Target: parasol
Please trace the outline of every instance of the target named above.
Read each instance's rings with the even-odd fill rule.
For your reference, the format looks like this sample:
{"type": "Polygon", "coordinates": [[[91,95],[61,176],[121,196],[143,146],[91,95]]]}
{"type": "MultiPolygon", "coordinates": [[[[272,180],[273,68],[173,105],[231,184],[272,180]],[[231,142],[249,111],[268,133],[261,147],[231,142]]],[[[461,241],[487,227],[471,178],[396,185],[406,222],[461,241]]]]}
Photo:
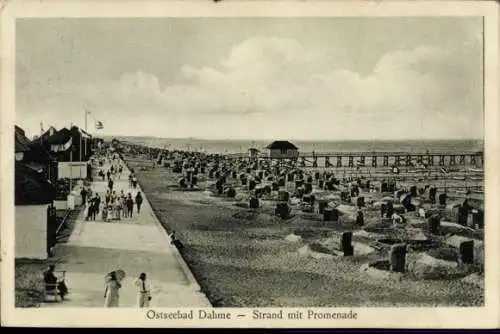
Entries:
{"type": "Polygon", "coordinates": [[[119,269],[108,273],[105,277],[105,280],[106,282],[110,280],[111,279],[111,275],[114,273],[118,281],[122,281],[126,276],[126,272],[121,269],[119,269]]]}

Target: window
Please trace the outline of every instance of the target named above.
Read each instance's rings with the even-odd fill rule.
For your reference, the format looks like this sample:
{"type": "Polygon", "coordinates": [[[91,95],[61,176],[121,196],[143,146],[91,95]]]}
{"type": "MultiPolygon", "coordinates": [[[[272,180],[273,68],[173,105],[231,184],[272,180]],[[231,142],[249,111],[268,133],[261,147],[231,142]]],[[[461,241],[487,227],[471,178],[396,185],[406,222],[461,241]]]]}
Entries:
{"type": "Polygon", "coordinates": [[[283,148],[281,150],[280,148],[280,153],[283,155],[287,153],[287,149],[283,148]]]}

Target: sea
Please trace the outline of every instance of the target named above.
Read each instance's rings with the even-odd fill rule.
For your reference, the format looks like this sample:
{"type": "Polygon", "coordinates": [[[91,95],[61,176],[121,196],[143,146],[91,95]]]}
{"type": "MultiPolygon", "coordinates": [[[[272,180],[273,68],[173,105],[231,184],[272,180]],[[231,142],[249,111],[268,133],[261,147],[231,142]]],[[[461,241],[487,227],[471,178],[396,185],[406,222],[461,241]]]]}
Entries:
{"type": "MultiPolygon", "coordinates": [[[[451,153],[456,152],[473,152],[484,151],[484,140],[378,140],[318,141],[288,140],[299,148],[299,152],[314,152],[318,153],[333,152],[397,152],[418,153],[447,152],[451,153]]],[[[253,140],[215,140],[191,138],[181,139],[150,137],[113,137],[119,140],[151,147],[174,150],[201,151],[212,154],[216,153],[223,154],[246,153],[249,148],[256,148],[262,150],[273,141],[253,140]]]]}

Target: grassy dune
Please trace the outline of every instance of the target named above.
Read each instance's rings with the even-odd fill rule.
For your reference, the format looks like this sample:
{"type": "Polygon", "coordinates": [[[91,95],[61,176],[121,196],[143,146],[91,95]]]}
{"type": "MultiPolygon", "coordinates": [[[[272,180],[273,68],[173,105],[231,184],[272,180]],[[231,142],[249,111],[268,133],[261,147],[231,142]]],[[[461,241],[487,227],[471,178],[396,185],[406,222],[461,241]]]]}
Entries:
{"type": "Polygon", "coordinates": [[[47,268],[48,264],[44,261],[28,260],[16,260],[15,267],[15,307],[38,307],[43,300],[43,293],[44,289],[43,278],[43,273],[47,268]]]}

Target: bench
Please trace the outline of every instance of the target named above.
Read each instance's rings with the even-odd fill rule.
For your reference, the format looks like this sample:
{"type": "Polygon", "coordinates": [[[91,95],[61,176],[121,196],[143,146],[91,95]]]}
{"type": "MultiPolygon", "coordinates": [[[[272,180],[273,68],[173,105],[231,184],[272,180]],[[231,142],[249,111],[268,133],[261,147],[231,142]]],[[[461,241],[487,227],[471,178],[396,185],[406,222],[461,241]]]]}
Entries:
{"type": "Polygon", "coordinates": [[[65,279],[65,275],[66,271],[53,271],[57,278],[58,276],[58,281],[55,283],[45,283],[44,281],[44,302],[57,302],[62,301],[63,298],[60,296],[58,287],[59,283],[65,279]],[[60,278],[57,274],[58,273],[62,273],[61,274],[60,278]]]}

